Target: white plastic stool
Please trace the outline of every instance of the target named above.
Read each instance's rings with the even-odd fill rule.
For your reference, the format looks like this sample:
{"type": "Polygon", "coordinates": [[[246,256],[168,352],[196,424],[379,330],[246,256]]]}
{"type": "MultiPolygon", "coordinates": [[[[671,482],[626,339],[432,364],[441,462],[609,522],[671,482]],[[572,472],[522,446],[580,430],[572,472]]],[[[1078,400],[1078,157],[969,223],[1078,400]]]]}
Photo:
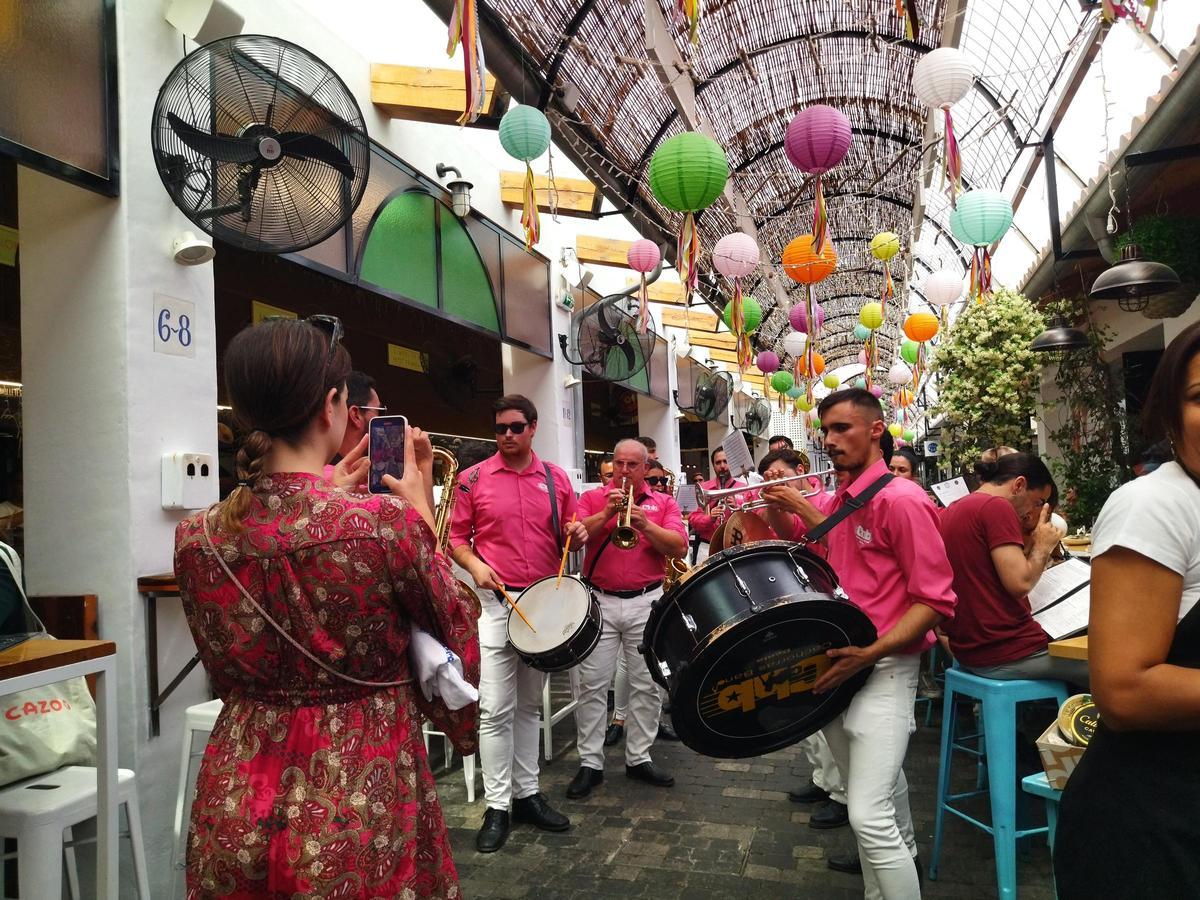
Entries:
{"type": "Polygon", "coordinates": [[[198,752],[193,749],[195,734],[207,735],[212,731],[223,706],[223,700],[215,699],[188,708],[185,712],[185,722],[181,753],[181,762],[176,804],[172,850],[172,895],[174,896],[177,876],[173,874],[185,868],[181,855],[181,837],[185,834],[184,821],[185,802],[190,810],[189,798],[192,794],[191,761],[203,757],[204,749],[203,745],[198,752]]]}
{"type": "Polygon", "coordinates": [[[547,675],[544,682],[542,708],[540,716],[544,759],[548,762],[553,761],[553,737],[552,732],[553,726],[569,714],[573,713],[578,704],[578,697],[579,689],[577,667],[568,670],[568,674],[572,699],[557,711],[553,711],[551,699],[551,676],[547,675]]]}
{"type": "MultiPolygon", "coordinates": [[[[454,750],[452,742],[443,732],[433,730],[430,722],[427,720],[422,723],[422,734],[427,757],[429,753],[429,738],[436,735],[443,739],[444,761],[443,771],[449,770],[452,761],[454,750]]],[[[475,803],[475,782],[476,754],[472,754],[463,758],[463,767],[468,803],[475,803]]]]}
{"type": "MultiPolygon", "coordinates": [[[[71,827],[97,816],[96,768],[92,767],[68,766],[47,774],[13,784],[0,790],[0,838],[17,839],[18,884],[21,898],[61,898],[63,856],[67,864],[69,897],[80,898],[79,883],[75,860],[75,847],[95,840],[75,841],[71,835],[71,827]]],[[[119,805],[125,809],[139,899],[149,900],[150,896],[140,821],[135,772],[119,768],[117,795],[119,805]]],[[[2,864],[0,864],[0,894],[4,894],[2,879],[2,864]]]]}

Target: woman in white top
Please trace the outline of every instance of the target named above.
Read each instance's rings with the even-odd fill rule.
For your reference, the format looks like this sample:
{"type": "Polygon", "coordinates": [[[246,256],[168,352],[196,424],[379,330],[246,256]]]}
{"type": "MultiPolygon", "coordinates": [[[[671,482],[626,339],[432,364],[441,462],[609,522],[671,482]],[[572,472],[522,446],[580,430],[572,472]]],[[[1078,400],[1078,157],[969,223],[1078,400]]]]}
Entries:
{"type": "Polygon", "coordinates": [[[1165,434],[1174,448],[1175,460],[1118,489],[1107,502],[1093,530],[1089,655],[1092,688],[1102,723],[1064,791],[1054,852],[1059,898],[1094,898],[1098,892],[1111,898],[1195,896],[1200,887],[1200,604],[1200,365],[1200,322],[1185,329],[1163,353],[1147,399],[1143,424],[1151,441],[1165,434]]]}

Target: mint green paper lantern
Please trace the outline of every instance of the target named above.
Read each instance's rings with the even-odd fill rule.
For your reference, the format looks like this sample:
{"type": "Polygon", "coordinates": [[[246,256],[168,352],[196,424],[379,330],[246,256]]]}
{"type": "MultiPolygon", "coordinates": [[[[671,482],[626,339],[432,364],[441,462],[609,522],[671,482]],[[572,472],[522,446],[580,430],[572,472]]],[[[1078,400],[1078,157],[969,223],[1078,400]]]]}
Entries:
{"type": "Polygon", "coordinates": [[[803,396],[804,396],[804,390],[794,384],[791,388],[787,390],[786,395],[789,399],[795,400],[803,396]]]}
{"type": "Polygon", "coordinates": [[[910,365],[915,365],[918,359],[918,354],[919,348],[917,343],[906,338],[902,343],[900,351],[901,358],[910,365]]]}
{"type": "MultiPolygon", "coordinates": [[[[743,296],[743,315],[746,334],[751,334],[756,331],[761,323],[763,316],[761,306],[757,300],[750,296],[743,296]]],[[[723,320],[726,326],[732,331],[732,302],[727,303],[723,312],[723,320]]]]}
{"type": "Polygon", "coordinates": [[[648,171],[648,181],[656,199],[666,207],[679,212],[694,212],[708,207],[721,195],[729,175],[729,166],[724,151],[715,140],[697,132],[684,132],[664,141],[653,154],[648,171]]]}
{"type": "Polygon", "coordinates": [[[860,341],[865,341],[871,336],[871,330],[861,323],[854,324],[853,333],[855,338],[860,341]]]}
{"type": "Polygon", "coordinates": [[[771,381],[771,385],[773,389],[780,393],[786,393],[794,386],[794,379],[792,373],[785,371],[778,371],[772,375],[771,381]]]}
{"type": "Polygon", "coordinates": [[[510,108],[502,118],[499,127],[499,140],[504,150],[511,156],[519,160],[528,162],[541,156],[548,150],[551,140],[551,127],[545,115],[534,106],[521,105],[510,108]]]}
{"type": "Polygon", "coordinates": [[[975,189],[966,192],[959,197],[955,208],[950,214],[950,225],[953,235],[963,243],[979,247],[991,245],[1000,239],[1007,232],[1013,221],[1013,210],[1010,202],[999,192],[986,189],[975,189]]]}
{"type": "Polygon", "coordinates": [[[864,377],[859,377],[854,380],[853,385],[855,388],[864,389],[866,388],[866,381],[864,377]]]}

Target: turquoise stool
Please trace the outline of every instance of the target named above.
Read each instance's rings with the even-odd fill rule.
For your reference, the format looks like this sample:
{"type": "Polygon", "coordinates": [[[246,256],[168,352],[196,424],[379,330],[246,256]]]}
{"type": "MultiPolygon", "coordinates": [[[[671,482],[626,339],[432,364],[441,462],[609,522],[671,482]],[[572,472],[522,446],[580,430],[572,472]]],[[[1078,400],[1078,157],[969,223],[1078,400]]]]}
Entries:
{"type": "Polygon", "coordinates": [[[1052,857],[1054,848],[1059,804],[1062,795],[1062,791],[1049,786],[1047,775],[1043,772],[1026,776],[1022,781],[1022,788],[1026,793],[1044,798],[1048,828],[1048,844],[1052,857]]]}
{"type": "Polygon", "coordinates": [[[1016,826],[1016,708],[1019,703],[1035,700],[1054,699],[1061,705],[1070,694],[1064,682],[1049,680],[997,680],[985,678],[954,668],[946,671],[941,748],[933,852],[928,872],[931,880],[937,879],[945,812],[949,811],[993,836],[999,898],[1009,900],[1017,897],[1016,860],[1016,839],[1048,832],[1046,827],[1018,830],[1016,826]],[[949,794],[951,761],[955,750],[965,751],[986,761],[989,788],[982,788],[978,782],[975,790],[954,794],[949,794]],[[984,745],[982,750],[962,744],[955,737],[954,702],[969,698],[982,705],[983,733],[959,740],[977,739],[984,745]],[[951,805],[951,801],[977,796],[986,790],[990,795],[991,825],[983,823],[951,805]]]}

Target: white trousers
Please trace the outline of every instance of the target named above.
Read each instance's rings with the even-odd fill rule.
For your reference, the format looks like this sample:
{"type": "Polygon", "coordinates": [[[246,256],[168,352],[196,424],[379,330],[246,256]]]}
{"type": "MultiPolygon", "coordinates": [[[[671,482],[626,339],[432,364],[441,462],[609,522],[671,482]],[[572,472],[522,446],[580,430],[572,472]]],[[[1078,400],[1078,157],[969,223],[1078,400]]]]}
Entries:
{"type": "Polygon", "coordinates": [[[819,731],[800,742],[800,746],[805,756],[812,767],[812,780],[815,785],[830,795],[830,799],[843,805],[847,803],[844,777],[834,758],[822,731],[819,731]]]}
{"type": "Polygon", "coordinates": [[[581,765],[602,771],[604,767],[603,740],[607,722],[607,690],[614,677],[618,656],[624,656],[628,674],[629,694],[625,747],[626,764],[632,766],[650,761],[649,750],[656,736],[661,702],[658,690],[637,647],[642,641],[651,603],[663,594],[661,588],[633,598],[621,598],[597,591],[604,621],[603,631],[597,647],[578,667],[580,692],[575,714],[577,729],[577,744],[581,765]]]}
{"type": "MultiPolygon", "coordinates": [[[[616,672],[613,682],[614,700],[613,721],[623,723],[627,716],[630,691],[627,666],[624,654],[618,654],[616,672]]],[[[656,683],[660,698],[660,707],[666,703],[667,691],[656,683]]]]}
{"type": "MultiPolygon", "coordinates": [[[[489,591],[481,590],[482,614],[478,624],[481,653],[480,712],[480,755],[486,803],[489,808],[508,810],[511,799],[528,797],[538,792],[540,728],[540,712],[545,674],[525,664],[507,642],[508,609],[489,591]]],[[[519,603],[520,593],[510,592],[519,603]]]]}
{"type": "Polygon", "coordinates": [[[920,661],[920,654],[886,656],[875,667],[863,688],[855,695],[846,711],[823,730],[834,759],[845,774],[849,821],[858,842],[867,900],[920,900],[920,891],[914,859],[915,847],[907,784],[902,768],[911,734],[916,730],[913,713],[920,661]]]}

